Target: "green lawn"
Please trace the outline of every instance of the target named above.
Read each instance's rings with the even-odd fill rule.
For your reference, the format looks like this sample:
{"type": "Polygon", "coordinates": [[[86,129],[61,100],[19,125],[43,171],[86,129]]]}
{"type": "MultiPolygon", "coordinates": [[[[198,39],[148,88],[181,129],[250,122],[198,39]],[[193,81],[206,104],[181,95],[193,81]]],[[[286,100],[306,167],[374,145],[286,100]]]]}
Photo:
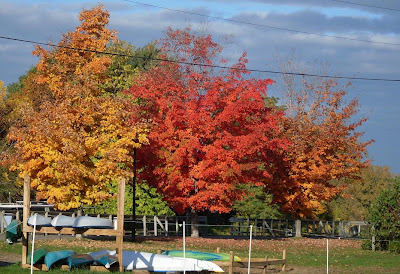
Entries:
{"type": "MultiPolygon", "coordinates": [[[[271,240],[253,240],[252,249],[252,258],[263,258],[267,255],[270,258],[281,258],[284,248],[287,252],[287,257],[288,267],[292,273],[296,273],[296,270],[305,268],[314,273],[326,273],[326,239],[289,238],[291,239],[271,240]]],[[[396,273],[400,267],[400,255],[380,251],[374,252],[361,249],[361,241],[355,240],[345,240],[333,239],[329,241],[329,266],[333,273],[351,272],[364,273],[396,273]]],[[[222,252],[234,251],[234,254],[246,259],[248,256],[248,240],[226,239],[216,239],[202,238],[198,239],[186,238],[186,250],[212,251],[213,253],[219,246],[222,252]]],[[[115,242],[89,239],[64,239],[62,240],[45,240],[37,241],[35,247],[40,248],[45,247],[51,250],[71,249],[79,253],[84,253],[97,250],[104,248],[115,249],[115,242]]],[[[135,243],[124,241],[124,249],[129,250],[135,250],[151,252],[157,252],[157,250],[182,249],[182,239],[178,238],[153,238],[145,240],[141,239],[135,243]]],[[[21,249],[21,244],[9,245],[2,243],[0,245],[0,253],[19,256],[21,249]]],[[[19,264],[14,264],[9,266],[0,268],[0,273],[29,273],[29,270],[22,270],[19,264]]],[[[91,273],[86,270],[75,270],[74,273],[91,273]]],[[[54,270],[50,273],[59,273],[62,271],[54,270]]]]}

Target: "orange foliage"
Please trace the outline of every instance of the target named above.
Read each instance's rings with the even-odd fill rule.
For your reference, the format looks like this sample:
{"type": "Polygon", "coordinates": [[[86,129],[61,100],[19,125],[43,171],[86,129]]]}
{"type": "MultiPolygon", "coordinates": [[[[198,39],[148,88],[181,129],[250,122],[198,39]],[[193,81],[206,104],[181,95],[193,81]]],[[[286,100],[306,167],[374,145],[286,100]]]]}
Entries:
{"type": "MultiPolygon", "coordinates": [[[[108,79],[106,71],[111,61],[109,57],[90,52],[55,47],[51,50],[46,50],[38,46],[34,52],[41,59],[37,66],[37,74],[31,78],[38,85],[46,86],[50,96],[36,108],[29,106],[25,109],[21,120],[11,128],[8,138],[15,143],[16,152],[10,159],[14,168],[31,177],[33,186],[37,191],[37,199],[47,198],[47,203],[55,203],[55,207],[62,210],[99,202],[109,197],[107,186],[111,180],[131,176],[132,154],[133,149],[147,142],[145,127],[132,127],[129,123],[128,103],[121,97],[105,96],[101,87],[108,79]]],[[[89,10],[83,10],[80,15],[81,25],[73,32],[66,33],[58,46],[104,51],[108,43],[116,38],[116,33],[107,29],[109,14],[101,5],[89,10]]],[[[32,92],[28,84],[22,92],[26,93],[32,92]]]]}
{"type": "Polygon", "coordinates": [[[343,89],[337,88],[337,83],[332,80],[328,80],[319,85],[308,84],[307,88],[313,97],[301,96],[296,97],[298,107],[294,109],[293,115],[284,118],[284,136],[292,142],[287,153],[287,164],[277,183],[271,186],[275,195],[275,202],[281,204],[283,210],[295,216],[302,217],[313,217],[325,211],[324,202],[330,200],[343,189],[333,185],[332,180],[356,176],[362,168],[368,166],[368,161],[362,162],[367,150],[367,146],[373,141],[361,142],[362,133],[355,130],[367,119],[354,120],[354,116],[358,111],[358,101],[355,99],[346,104],[344,100],[346,93],[343,89]]]}

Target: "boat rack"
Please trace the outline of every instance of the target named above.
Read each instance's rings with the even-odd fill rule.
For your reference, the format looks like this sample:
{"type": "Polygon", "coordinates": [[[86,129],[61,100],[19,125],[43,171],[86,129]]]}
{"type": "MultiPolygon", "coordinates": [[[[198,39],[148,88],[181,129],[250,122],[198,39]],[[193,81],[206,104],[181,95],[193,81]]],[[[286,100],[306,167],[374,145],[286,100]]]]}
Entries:
{"type": "MultiPolygon", "coordinates": [[[[42,233],[66,235],[74,235],[78,234],[85,235],[97,235],[116,236],[116,246],[117,244],[116,253],[119,262],[122,262],[123,239],[124,233],[124,208],[125,188],[126,178],[120,178],[118,186],[118,200],[117,223],[117,229],[81,229],[69,228],[40,227],[36,228],[35,233],[42,233]]],[[[29,233],[34,233],[34,227],[28,226],[27,221],[30,215],[30,196],[31,182],[30,178],[27,174],[24,178],[23,212],[23,225],[22,248],[22,268],[29,268],[31,267],[27,262],[29,239],[29,233]]],[[[34,270],[47,270],[46,266],[40,265],[38,266],[34,266],[34,270]]],[[[124,269],[122,263],[119,263],[119,271],[123,273],[124,269]]]]}

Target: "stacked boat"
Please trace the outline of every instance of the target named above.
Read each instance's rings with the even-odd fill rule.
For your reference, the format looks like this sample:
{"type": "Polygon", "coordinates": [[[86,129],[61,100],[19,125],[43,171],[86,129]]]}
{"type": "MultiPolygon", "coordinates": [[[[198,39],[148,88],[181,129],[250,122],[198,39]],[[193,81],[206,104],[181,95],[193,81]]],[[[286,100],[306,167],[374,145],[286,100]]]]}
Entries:
{"type": "Polygon", "coordinates": [[[113,227],[112,221],[108,219],[86,216],[72,217],[63,215],[59,215],[51,219],[50,217],[46,217],[42,215],[36,213],[29,217],[27,223],[31,226],[35,225],[39,227],[54,227],[59,228],[66,227],[70,227],[78,229],[86,229],[90,228],[99,229],[112,229],[113,227]]]}
{"type": "MultiPolygon", "coordinates": [[[[122,264],[125,270],[144,270],[156,272],[169,272],[192,271],[199,271],[224,272],[219,266],[212,262],[203,260],[199,260],[191,258],[183,258],[138,251],[122,251],[122,264]]],[[[95,252],[84,254],[77,254],[72,250],[48,251],[44,249],[37,249],[32,255],[30,254],[28,259],[29,263],[32,257],[32,264],[44,263],[48,269],[50,269],[67,263],[70,269],[91,265],[100,265],[109,268],[118,262],[116,255],[116,251],[102,250],[95,252]]]]}

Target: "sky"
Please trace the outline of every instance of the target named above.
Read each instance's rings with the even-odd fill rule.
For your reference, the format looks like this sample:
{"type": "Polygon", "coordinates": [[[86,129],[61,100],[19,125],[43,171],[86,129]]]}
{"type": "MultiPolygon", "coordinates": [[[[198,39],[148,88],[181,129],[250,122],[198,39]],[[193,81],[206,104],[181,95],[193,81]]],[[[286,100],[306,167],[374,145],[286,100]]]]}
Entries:
{"type": "MultiPolygon", "coordinates": [[[[0,36],[43,42],[58,42],[63,33],[74,30],[79,24],[78,15],[83,8],[88,9],[102,2],[110,13],[110,29],[118,30],[118,38],[132,43],[137,47],[141,47],[152,41],[162,38],[167,27],[180,28],[191,25],[192,29],[212,34],[216,41],[226,45],[224,56],[231,60],[236,60],[246,50],[249,59],[248,68],[262,70],[278,70],[276,56],[278,54],[283,57],[294,51],[301,57],[302,66],[310,72],[314,72],[313,67],[329,64],[329,75],[400,80],[400,2],[396,0],[350,0],[346,1],[324,0],[254,0],[250,1],[234,0],[193,0],[189,1],[153,0],[137,2],[132,0],[83,1],[33,0],[32,1],[0,0],[0,36]],[[351,39],[340,39],[334,37],[345,37],[351,39]],[[309,33],[317,33],[322,35],[314,35],[309,33]]],[[[360,130],[365,132],[363,140],[376,140],[367,150],[374,165],[389,166],[393,173],[400,174],[400,147],[399,143],[400,129],[400,82],[352,80],[352,86],[348,89],[349,99],[358,97],[360,104],[359,117],[369,117],[360,130]]],[[[38,59],[31,54],[33,48],[32,44],[0,39],[0,77],[7,85],[17,81],[29,68],[37,63],[38,59]]],[[[262,73],[255,73],[250,76],[271,78],[278,82],[270,88],[270,94],[279,97],[279,78],[276,74],[262,73]]]]}

